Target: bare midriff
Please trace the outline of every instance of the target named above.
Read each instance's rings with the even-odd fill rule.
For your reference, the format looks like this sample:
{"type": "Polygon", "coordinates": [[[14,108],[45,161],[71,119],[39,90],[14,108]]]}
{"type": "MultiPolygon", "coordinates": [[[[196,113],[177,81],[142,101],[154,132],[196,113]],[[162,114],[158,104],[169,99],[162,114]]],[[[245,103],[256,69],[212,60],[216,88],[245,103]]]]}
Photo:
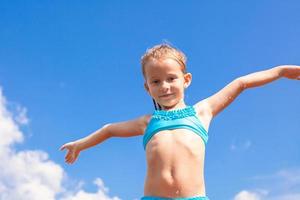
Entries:
{"type": "Polygon", "coordinates": [[[148,143],[146,147],[147,171],[144,190],[144,196],[154,196],[174,198],[179,197],[205,196],[204,169],[205,145],[201,137],[192,131],[185,129],[176,129],[174,130],[165,130],[155,134],[148,143]]]}

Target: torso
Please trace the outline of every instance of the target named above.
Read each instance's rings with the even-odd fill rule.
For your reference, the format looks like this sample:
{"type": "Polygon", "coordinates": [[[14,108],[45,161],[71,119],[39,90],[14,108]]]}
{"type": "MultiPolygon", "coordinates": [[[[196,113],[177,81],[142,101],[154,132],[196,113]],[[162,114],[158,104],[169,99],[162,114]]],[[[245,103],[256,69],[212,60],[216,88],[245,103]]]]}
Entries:
{"type": "MultiPolygon", "coordinates": [[[[148,143],[146,147],[147,173],[145,182],[144,193],[145,196],[156,196],[173,198],[180,197],[186,197],[199,195],[200,196],[205,196],[204,168],[205,152],[205,144],[202,139],[202,138],[190,130],[184,129],[175,129],[173,130],[164,130],[156,133],[148,143]]],[[[203,115],[203,113],[197,113],[197,115],[203,124],[204,128],[208,130],[210,119],[203,115]]]]}

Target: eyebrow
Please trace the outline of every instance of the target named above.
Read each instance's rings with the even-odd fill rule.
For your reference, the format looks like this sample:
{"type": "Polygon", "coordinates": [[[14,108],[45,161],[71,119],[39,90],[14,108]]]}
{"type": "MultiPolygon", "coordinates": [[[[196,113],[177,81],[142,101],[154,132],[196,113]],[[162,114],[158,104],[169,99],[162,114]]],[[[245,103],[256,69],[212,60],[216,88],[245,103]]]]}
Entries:
{"type": "MultiPolygon", "coordinates": [[[[174,73],[169,73],[171,74],[167,74],[167,76],[178,76],[178,75],[174,73]]],[[[154,79],[159,78],[155,76],[151,76],[153,77],[150,77],[150,79],[154,79]]]]}

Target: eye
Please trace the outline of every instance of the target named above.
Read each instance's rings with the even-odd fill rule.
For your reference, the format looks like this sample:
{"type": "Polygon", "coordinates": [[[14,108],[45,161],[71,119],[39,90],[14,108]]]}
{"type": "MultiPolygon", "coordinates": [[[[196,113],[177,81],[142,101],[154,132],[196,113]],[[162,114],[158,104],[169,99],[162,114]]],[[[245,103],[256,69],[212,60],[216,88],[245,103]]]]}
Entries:
{"type": "Polygon", "coordinates": [[[150,83],[157,84],[159,83],[159,80],[154,80],[150,83]]]}
{"type": "Polygon", "coordinates": [[[168,80],[170,82],[174,81],[176,78],[177,77],[169,77],[168,80]]]}

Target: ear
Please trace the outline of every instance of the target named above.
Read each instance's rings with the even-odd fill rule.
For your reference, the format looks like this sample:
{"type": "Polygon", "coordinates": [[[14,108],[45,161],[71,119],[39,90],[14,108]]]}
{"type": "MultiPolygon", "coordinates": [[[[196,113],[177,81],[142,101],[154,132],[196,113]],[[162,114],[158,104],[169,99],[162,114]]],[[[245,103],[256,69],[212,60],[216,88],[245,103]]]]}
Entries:
{"type": "Polygon", "coordinates": [[[184,88],[187,89],[185,88],[189,87],[190,83],[191,85],[192,79],[192,74],[191,73],[187,73],[185,74],[184,75],[184,88]]]}

